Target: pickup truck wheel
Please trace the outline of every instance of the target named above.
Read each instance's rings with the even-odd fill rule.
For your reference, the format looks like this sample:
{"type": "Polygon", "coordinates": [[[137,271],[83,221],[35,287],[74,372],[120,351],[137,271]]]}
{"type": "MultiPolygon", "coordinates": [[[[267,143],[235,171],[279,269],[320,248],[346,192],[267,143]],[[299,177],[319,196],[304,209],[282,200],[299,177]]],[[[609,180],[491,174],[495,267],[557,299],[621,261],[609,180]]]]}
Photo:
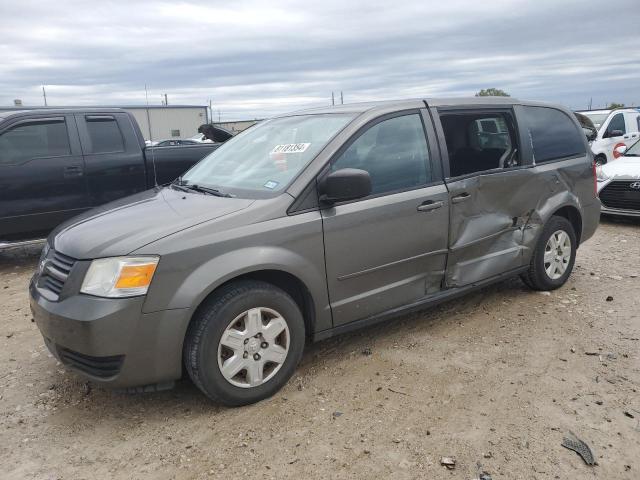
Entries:
{"type": "Polygon", "coordinates": [[[521,275],[522,281],[532,289],[546,291],[556,289],[564,285],[572,271],[575,260],[577,243],[575,232],[571,223],[565,217],[553,216],[545,226],[532,257],[528,271],[521,275]]]}
{"type": "Polygon", "coordinates": [[[302,314],[296,302],[284,291],[266,282],[247,280],[232,283],[221,288],[200,307],[188,329],[183,355],[186,368],[195,385],[214,401],[230,406],[239,406],[257,402],[274,394],[287,382],[294,372],[303,352],[305,340],[305,328],[302,314]]]}

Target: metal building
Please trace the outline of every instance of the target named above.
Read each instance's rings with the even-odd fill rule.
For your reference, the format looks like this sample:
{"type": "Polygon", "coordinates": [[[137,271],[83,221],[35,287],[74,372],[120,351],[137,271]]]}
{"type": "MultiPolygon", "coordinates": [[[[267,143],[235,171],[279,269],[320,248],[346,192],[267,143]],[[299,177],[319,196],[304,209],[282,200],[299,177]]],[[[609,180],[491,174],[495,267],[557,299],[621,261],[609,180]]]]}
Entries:
{"type": "Polygon", "coordinates": [[[208,106],[182,105],[152,105],[148,106],[122,106],[121,108],[133,114],[137,121],[142,131],[145,140],[150,140],[157,141],[169,139],[185,139],[196,135],[199,126],[207,122],[208,106]]]}

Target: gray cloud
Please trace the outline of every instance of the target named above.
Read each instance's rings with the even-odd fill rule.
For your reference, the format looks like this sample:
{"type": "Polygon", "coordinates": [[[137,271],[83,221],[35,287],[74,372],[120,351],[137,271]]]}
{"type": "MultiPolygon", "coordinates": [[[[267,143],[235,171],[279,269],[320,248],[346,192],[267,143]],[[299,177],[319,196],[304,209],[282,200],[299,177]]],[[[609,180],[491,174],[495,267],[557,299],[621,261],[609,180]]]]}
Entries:
{"type": "Polygon", "coordinates": [[[295,2],[291,0],[219,2],[197,2],[105,1],[99,2],[27,0],[0,4],[0,105],[10,105],[15,97],[30,105],[42,104],[40,85],[46,84],[50,104],[61,105],[145,103],[144,84],[149,86],[150,103],[160,103],[160,93],[168,93],[170,103],[207,104],[210,98],[226,119],[264,116],[304,107],[328,104],[331,91],[344,91],[346,101],[415,97],[471,95],[482,87],[501,87],[516,97],[560,102],[574,108],[584,108],[592,97],[596,107],[610,101],[639,104],[640,52],[637,47],[640,7],[637,0],[619,0],[609,16],[602,1],[508,0],[497,1],[453,0],[433,2],[397,0],[393,2],[357,1],[295,2]]]}

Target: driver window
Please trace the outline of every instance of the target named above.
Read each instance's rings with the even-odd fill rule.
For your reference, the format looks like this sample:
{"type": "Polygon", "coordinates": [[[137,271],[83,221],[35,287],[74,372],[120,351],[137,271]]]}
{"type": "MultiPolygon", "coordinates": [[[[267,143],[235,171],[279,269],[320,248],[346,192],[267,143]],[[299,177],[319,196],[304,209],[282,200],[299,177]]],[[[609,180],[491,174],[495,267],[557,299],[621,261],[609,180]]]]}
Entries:
{"type": "Polygon", "coordinates": [[[374,125],[358,137],[341,155],[332,165],[332,171],[347,168],[354,168],[364,170],[370,174],[372,186],[372,195],[377,195],[397,191],[407,190],[420,187],[432,181],[431,176],[427,143],[421,118],[418,114],[409,114],[382,121],[374,125]]]}
{"type": "Polygon", "coordinates": [[[624,117],[622,113],[617,113],[611,120],[607,128],[607,133],[611,136],[612,132],[617,130],[622,132],[624,135],[626,132],[624,117]]]}

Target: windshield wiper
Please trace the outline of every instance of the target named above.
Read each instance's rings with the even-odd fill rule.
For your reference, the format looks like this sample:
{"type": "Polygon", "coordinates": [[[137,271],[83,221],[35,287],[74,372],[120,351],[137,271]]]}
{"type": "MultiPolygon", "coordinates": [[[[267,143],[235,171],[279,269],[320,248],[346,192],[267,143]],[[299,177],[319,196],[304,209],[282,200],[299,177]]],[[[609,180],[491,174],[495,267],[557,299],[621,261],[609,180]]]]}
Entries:
{"type": "Polygon", "coordinates": [[[206,187],[195,184],[185,184],[183,186],[189,189],[200,192],[220,197],[225,197],[229,198],[233,196],[228,193],[223,192],[217,189],[206,187]]]}
{"type": "Polygon", "coordinates": [[[179,177],[170,184],[177,189],[183,191],[195,191],[212,195],[220,197],[224,197],[231,198],[232,195],[217,189],[206,187],[199,185],[195,184],[191,184],[183,180],[182,177],[179,177]]]}

